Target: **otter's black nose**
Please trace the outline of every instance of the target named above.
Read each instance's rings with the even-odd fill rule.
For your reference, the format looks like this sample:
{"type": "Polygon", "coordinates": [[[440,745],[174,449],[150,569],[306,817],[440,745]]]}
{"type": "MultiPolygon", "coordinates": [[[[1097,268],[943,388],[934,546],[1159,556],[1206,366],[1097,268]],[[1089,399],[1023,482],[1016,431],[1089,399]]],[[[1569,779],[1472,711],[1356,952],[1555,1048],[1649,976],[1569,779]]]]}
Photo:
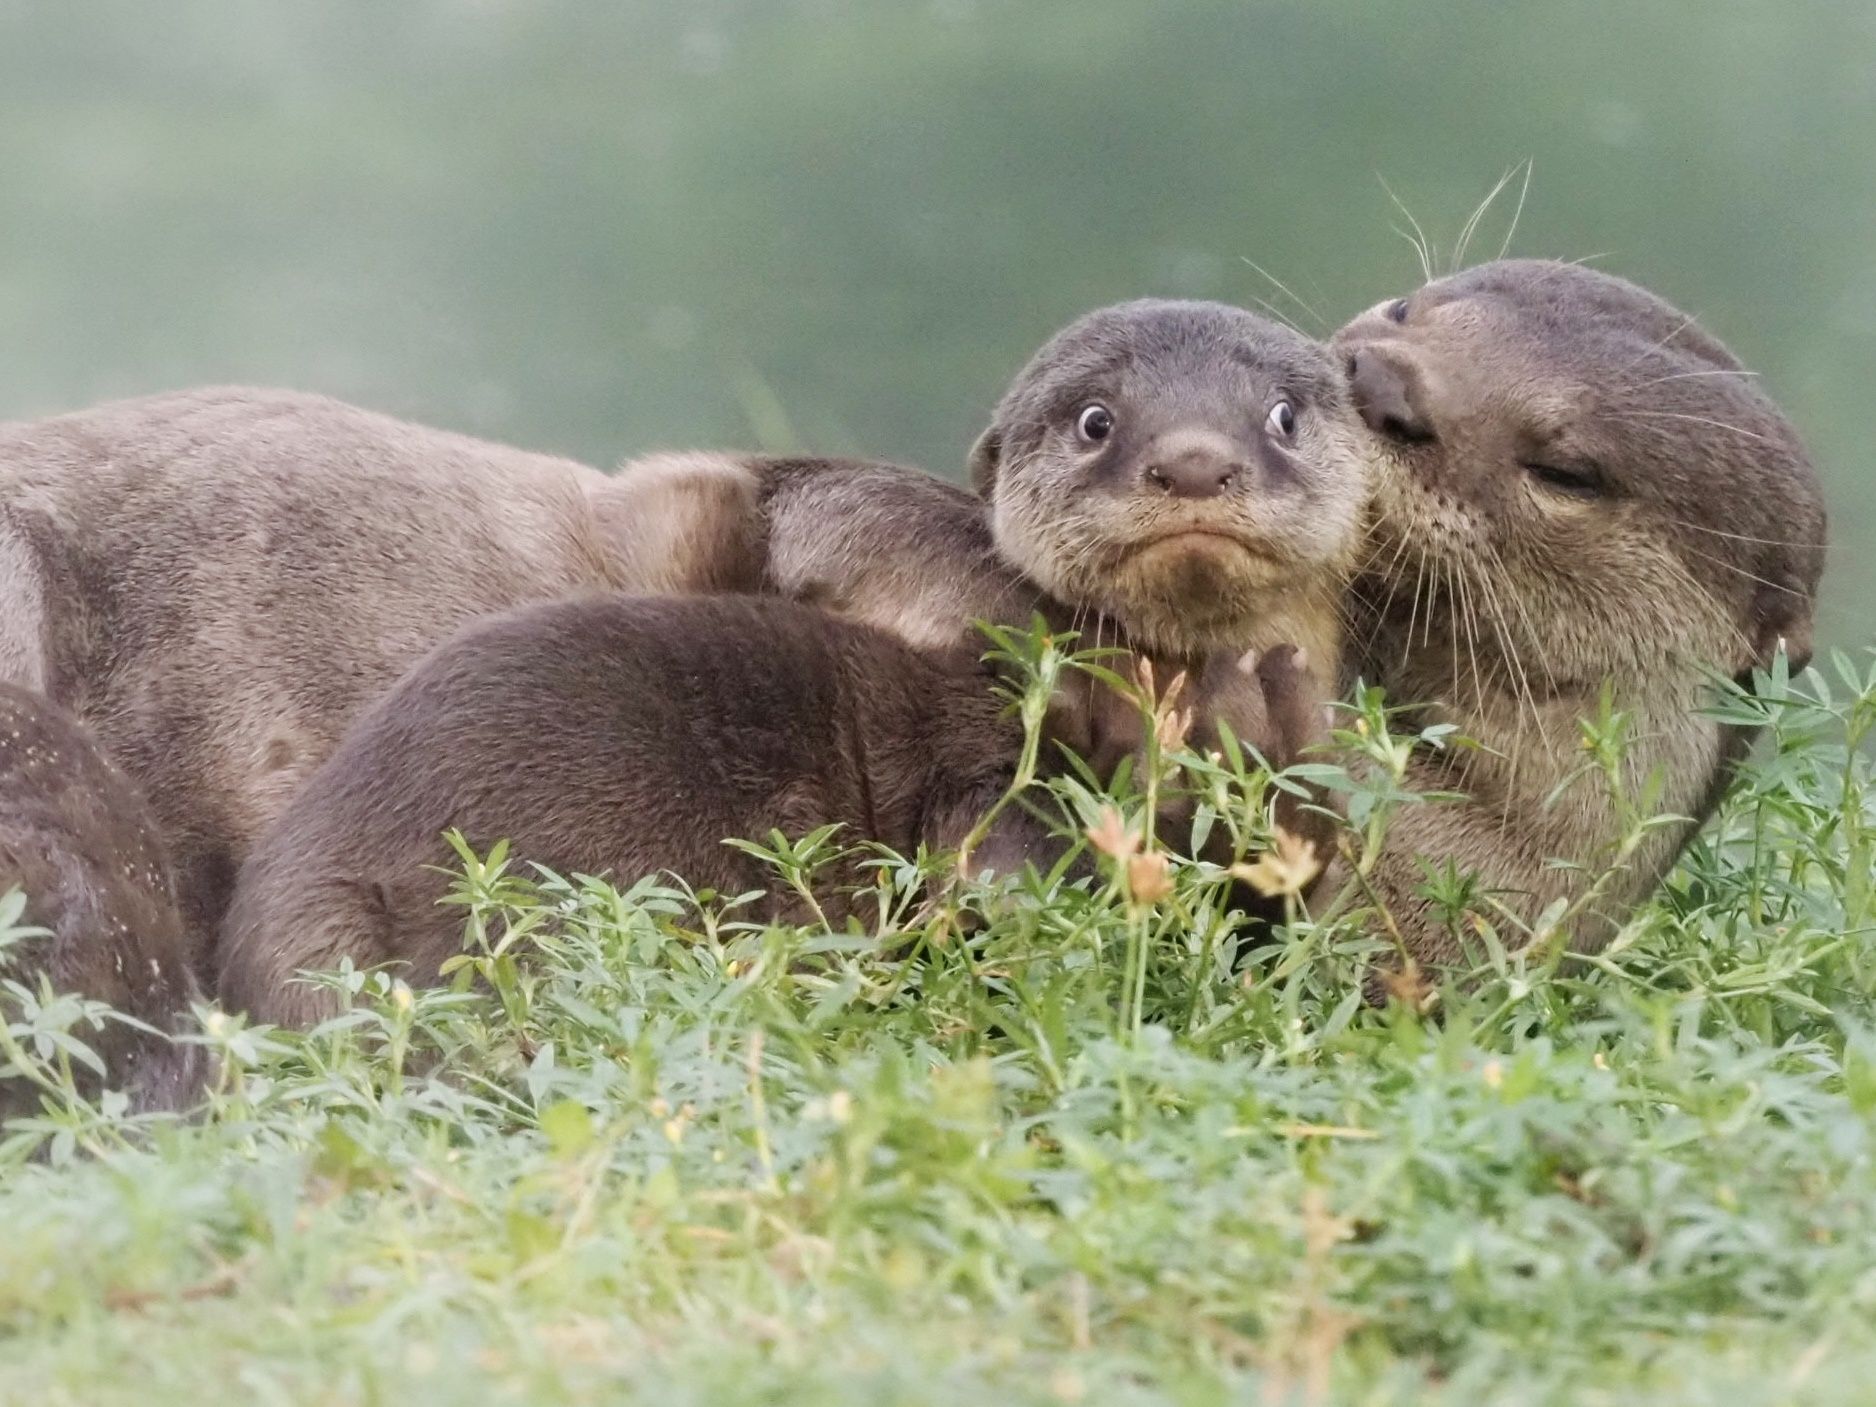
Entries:
{"type": "Polygon", "coordinates": [[[1418,377],[1410,369],[1370,348],[1349,353],[1348,363],[1353,400],[1364,421],[1376,432],[1410,442],[1426,442],[1435,439],[1434,426],[1425,411],[1418,377]]]}
{"type": "Polygon", "coordinates": [[[1151,459],[1143,473],[1148,484],[1174,497],[1195,499],[1215,497],[1226,491],[1242,475],[1245,466],[1209,450],[1193,449],[1181,453],[1156,455],[1151,459]]]}

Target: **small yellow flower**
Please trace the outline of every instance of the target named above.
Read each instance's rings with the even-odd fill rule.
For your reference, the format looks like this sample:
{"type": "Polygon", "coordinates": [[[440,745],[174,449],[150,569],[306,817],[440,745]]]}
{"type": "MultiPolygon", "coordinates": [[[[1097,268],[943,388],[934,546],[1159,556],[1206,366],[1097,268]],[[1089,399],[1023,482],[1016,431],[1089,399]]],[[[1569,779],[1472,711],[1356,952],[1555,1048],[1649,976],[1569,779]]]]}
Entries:
{"type": "Polygon", "coordinates": [[[1500,1061],[1493,1059],[1486,1062],[1481,1071],[1482,1080],[1488,1089],[1497,1090],[1502,1087],[1504,1076],[1503,1068],[1500,1061]]]}
{"type": "Polygon", "coordinates": [[[1166,706],[1155,715],[1155,734],[1157,742],[1162,752],[1172,752],[1181,749],[1186,743],[1193,721],[1193,713],[1191,709],[1179,710],[1166,706]]]}
{"type": "Polygon", "coordinates": [[[1135,656],[1134,675],[1135,683],[1150,700],[1155,694],[1155,676],[1152,661],[1147,656],[1135,656]]]}

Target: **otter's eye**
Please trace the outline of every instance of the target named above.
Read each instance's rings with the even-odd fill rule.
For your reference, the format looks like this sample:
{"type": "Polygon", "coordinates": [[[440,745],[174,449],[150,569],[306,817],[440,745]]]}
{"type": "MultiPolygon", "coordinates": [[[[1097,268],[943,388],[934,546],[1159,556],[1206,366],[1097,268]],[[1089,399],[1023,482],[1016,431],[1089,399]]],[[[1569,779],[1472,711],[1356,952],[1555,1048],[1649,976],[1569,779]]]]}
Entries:
{"type": "Polygon", "coordinates": [[[1267,417],[1266,428],[1271,434],[1286,440],[1294,435],[1296,428],[1296,418],[1292,404],[1285,399],[1274,404],[1267,417]]]}
{"type": "Polygon", "coordinates": [[[1541,486],[1555,493],[1582,499],[1601,498],[1606,492],[1606,484],[1599,470],[1589,465],[1573,466],[1536,462],[1527,462],[1522,466],[1541,486]]]}
{"type": "Polygon", "coordinates": [[[1113,431],[1115,423],[1112,413],[1104,406],[1097,403],[1089,405],[1081,411],[1077,421],[1077,433],[1085,442],[1096,443],[1105,440],[1113,431]]]}
{"type": "Polygon", "coordinates": [[[1384,310],[1384,315],[1391,321],[1404,324],[1407,318],[1408,310],[1408,299],[1400,298],[1389,303],[1384,310]]]}

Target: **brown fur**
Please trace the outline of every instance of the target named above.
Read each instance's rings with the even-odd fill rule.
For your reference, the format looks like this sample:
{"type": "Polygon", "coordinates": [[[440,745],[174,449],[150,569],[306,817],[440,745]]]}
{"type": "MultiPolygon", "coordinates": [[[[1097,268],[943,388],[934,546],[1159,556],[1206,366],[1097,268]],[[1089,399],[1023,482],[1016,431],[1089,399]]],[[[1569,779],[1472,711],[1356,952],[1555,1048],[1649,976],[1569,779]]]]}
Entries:
{"type": "MultiPolygon", "coordinates": [[[[264,1020],[304,1023],[324,1006],[321,994],[289,979],[299,969],[401,961],[420,984],[460,947],[462,911],[436,905],[447,881],[428,867],[453,860],[440,836],[454,826],[478,849],[511,838],[519,856],[565,872],[610,873],[624,882],[664,869],[727,895],[766,888],[773,879],[756,860],[722,843],[725,837],[805,832],[833,821],[908,852],[924,840],[953,846],[1007,783],[1014,754],[1012,727],[968,654],[918,651],[887,636],[785,601],[732,598],[605,598],[535,605],[470,627],[428,656],[358,721],[335,756],[302,788],[244,865],[224,931],[221,999],[264,1020]]],[[[766,912],[787,908],[785,892],[769,899],[766,912]]]]}
{"type": "Polygon", "coordinates": [[[1297,333],[1248,312],[1218,304],[1146,300],[1098,310],[1066,328],[1037,352],[1006,393],[972,454],[971,481],[988,504],[999,555],[1060,600],[1111,620],[1132,646],[1172,660],[1198,661],[1213,651],[1296,644],[1325,666],[1339,655],[1338,601],[1357,546],[1367,487],[1366,440],[1333,357],[1297,333]],[[1224,490],[1195,497],[1167,491],[1155,468],[1193,460],[1231,474],[1224,490]],[[1117,422],[1112,434],[1092,448],[1076,435],[1076,413],[1094,403],[1109,409],[1117,422]],[[1294,434],[1276,435],[1267,420],[1279,401],[1294,411],[1294,434]]]}
{"type": "MultiPolygon", "coordinates": [[[[0,894],[18,887],[28,897],[24,921],[50,934],[23,952],[57,991],[82,993],[156,1028],[156,1034],[113,1021],[74,1032],[106,1062],[109,1085],[129,1091],[135,1109],[177,1109],[188,1103],[199,1088],[207,1063],[201,1047],[173,1043],[161,1033],[176,1031],[200,993],[193,979],[170,868],[151,810],[126,776],[107,760],[78,723],[40,695],[0,684],[0,894]]],[[[37,1107],[36,1092],[15,1079],[0,1089],[0,1111],[37,1107]]],[[[17,969],[11,975],[33,988],[37,978],[17,969]]]]}
{"type": "MultiPolygon", "coordinates": [[[[1011,783],[1022,733],[970,648],[920,648],[805,605],[774,599],[609,597],[535,605],[471,626],[430,654],[356,722],[335,754],[295,796],[243,865],[224,931],[220,999],[262,1020],[306,1025],[330,1008],[326,993],[291,979],[298,970],[397,962],[420,984],[461,948],[462,910],[439,905],[453,858],[441,835],[454,826],[480,851],[509,838],[517,855],[565,873],[606,873],[623,883],[663,870],[728,896],[767,889],[753,913],[808,917],[765,866],[722,841],[780,830],[794,837],[831,822],[900,851],[955,848],[1011,783]]],[[[1251,741],[1287,758],[1320,714],[1294,658],[1274,658],[1261,665],[1256,679],[1271,708],[1251,741]]],[[[977,853],[979,866],[1008,871],[1052,848],[1046,828],[1018,808],[1006,809],[977,853]]],[[[816,897],[822,912],[839,924],[859,871],[835,868],[816,897]]],[[[1203,681],[1204,691],[1242,687],[1242,677],[1203,681]]]]}
{"type": "Polygon", "coordinates": [[[1616,815],[1600,778],[1582,775],[1579,720],[1594,716],[1605,684],[1633,723],[1626,784],[1635,795],[1658,784],[1655,808],[1687,819],[1651,833],[1573,930],[1573,947],[1595,950],[1656,885],[1717,799],[1726,768],[1750,739],[1697,715],[1709,670],[1733,677],[1767,665],[1782,639],[1798,665],[1808,656],[1826,523],[1818,483],[1797,433],[1718,342],[1654,295],[1602,272],[1540,261],[1505,261],[1462,272],[1360,316],[1336,336],[1381,459],[1370,558],[1354,592],[1367,621],[1354,669],[1425,723],[1446,722],[1485,745],[1482,752],[1427,751],[1414,757],[1410,785],[1469,793],[1468,804],[1412,808],[1401,815],[1372,879],[1420,962],[1449,962],[1461,946],[1416,893],[1421,859],[1476,871],[1500,900],[1528,921],[1554,900],[1581,896],[1586,875],[1552,866],[1557,858],[1600,872],[1613,860],[1616,815]]]}
{"type": "Polygon", "coordinates": [[[211,389],[123,402],[36,423],[0,424],[0,677],[43,690],[78,715],[148,796],[174,860],[193,943],[201,950],[218,922],[238,860],[292,792],[332,749],[346,724],[429,648],[468,620],[533,599],[616,589],[663,589],[674,575],[712,589],[746,584],[715,565],[748,560],[709,535],[736,529],[749,515],[722,509],[743,490],[733,477],[692,474],[682,487],[634,483],[648,509],[621,511],[612,479],[586,466],[395,421],[316,396],[241,389],[211,389]],[[692,494],[713,513],[671,511],[669,494],[692,494]],[[705,526],[652,532],[664,520],[705,526]]]}

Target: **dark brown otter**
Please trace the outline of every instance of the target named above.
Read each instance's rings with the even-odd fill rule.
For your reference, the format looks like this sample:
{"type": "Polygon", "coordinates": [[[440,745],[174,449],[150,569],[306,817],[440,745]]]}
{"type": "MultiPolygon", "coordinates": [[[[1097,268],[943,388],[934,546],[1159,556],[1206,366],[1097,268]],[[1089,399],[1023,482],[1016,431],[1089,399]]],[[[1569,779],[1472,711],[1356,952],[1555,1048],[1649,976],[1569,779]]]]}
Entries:
{"type": "MultiPolygon", "coordinates": [[[[104,756],[77,722],[37,693],[0,683],[0,895],[17,888],[27,897],[23,921],[47,934],[13,953],[15,979],[36,988],[35,972],[44,974],[55,991],[82,993],[154,1028],[151,1032],[115,1021],[74,1031],[106,1064],[108,1086],[128,1092],[135,1109],[180,1109],[198,1092],[207,1064],[202,1047],[172,1041],[200,994],[192,975],[170,867],[151,810],[128,778],[104,756]],[[32,972],[17,969],[24,957],[32,972]]],[[[37,1107],[37,1091],[18,1078],[0,1085],[0,1111],[37,1107]]],[[[85,1066],[73,1072],[91,1082],[85,1066]]]]}
{"type": "MultiPolygon", "coordinates": [[[[222,937],[221,1001],[263,1020],[303,1025],[329,1009],[329,994],[292,979],[299,970],[400,962],[415,983],[435,982],[441,962],[461,949],[462,911],[438,904],[449,885],[437,868],[453,863],[442,833],[453,826],[481,851],[506,837],[520,856],[566,873],[607,873],[624,882],[664,870],[723,894],[769,891],[755,912],[807,918],[766,868],[723,838],[805,833],[832,822],[903,852],[956,847],[1012,783],[1022,732],[969,647],[920,647],[801,604],[771,599],[610,597],[536,605],[472,626],[430,654],[358,720],[334,755],[292,799],[242,867],[222,937]]],[[[1283,759],[1316,729],[1319,710],[1293,657],[1274,652],[1258,666],[1271,732],[1255,740],[1283,759]]],[[[980,853],[1006,872],[1050,843],[1048,828],[1014,806],[1004,810],[980,853]]],[[[817,901],[838,925],[855,872],[835,867],[817,901]]]]}
{"type": "Polygon", "coordinates": [[[1658,882],[1717,798],[1728,768],[1750,739],[1699,714],[1712,675],[1739,676],[1767,667],[1782,644],[1797,667],[1808,657],[1826,526],[1819,483],[1798,434],[1728,350],[1687,316],[1632,283],[1575,265],[1518,260],[1475,267],[1365,312],[1335,337],[1380,459],[1369,561],[1354,590],[1365,621],[1352,667],[1422,723],[1449,722],[1484,750],[1423,750],[1412,760],[1410,785],[1468,793],[1465,805],[1413,807],[1401,814],[1371,879],[1419,962],[1450,961],[1463,941],[1419,892],[1424,861],[1478,873],[1494,901],[1477,906],[1495,923],[1499,903],[1528,923],[1555,901],[1584,901],[1565,929],[1577,950],[1600,947],[1658,882]],[[1625,789],[1636,804],[1683,819],[1648,832],[1630,854],[1615,854],[1620,826],[1610,790],[1586,765],[1579,722],[1597,715],[1603,689],[1629,718],[1625,789]],[[1589,880],[1615,866],[1587,901],[1589,880]]]}

